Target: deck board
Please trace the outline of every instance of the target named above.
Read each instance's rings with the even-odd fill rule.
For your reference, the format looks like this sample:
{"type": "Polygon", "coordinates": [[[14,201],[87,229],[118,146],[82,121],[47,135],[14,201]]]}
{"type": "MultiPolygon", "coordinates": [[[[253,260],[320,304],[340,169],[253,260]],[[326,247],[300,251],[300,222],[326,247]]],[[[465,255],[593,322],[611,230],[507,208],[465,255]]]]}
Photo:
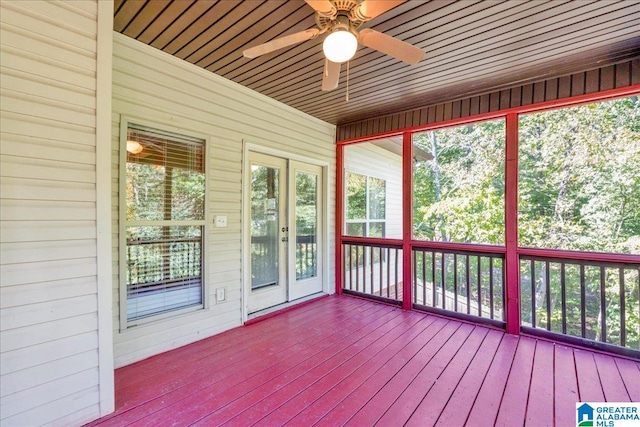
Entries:
{"type": "Polygon", "coordinates": [[[638,401],[640,397],[640,362],[528,337],[508,335],[498,330],[346,296],[334,296],[319,300],[250,325],[238,328],[116,370],[116,412],[89,424],[93,426],[142,426],[199,425],[260,426],[413,425],[468,426],[485,425],[570,425],[575,422],[575,401],[638,401]]]}
{"type": "Polygon", "coordinates": [[[385,385],[402,369],[411,361],[417,358],[427,359],[427,347],[439,348],[442,344],[444,339],[459,327],[456,323],[442,319],[437,319],[413,342],[406,347],[395,357],[345,397],[328,413],[315,424],[319,426],[332,426],[344,424],[355,414],[385,385]]]}
{"type": "Polygon", "coordinates": [[[594,358],[599,374],[600,378],[606,378],[606,381],[602,381],[602,386],[605,397],[607,401],[618,402],[628,402],[631,400],[628,392],[618,370],[614,360],[601,354],[594,354],[594,358]]]}
{"type": "Polygon", "coordinates": [[[492,425],[496,419],[509,374],[511,368],[518,344],[518,338],[511,335],[505,335],[491,364],[479,391],[466,423],[469,425],[492,425]]]}
{"type": "MultiPolygon", "coordinates": [[[[472,360],[476,355],[485,339],[488,332],[487,328],[475,328],[443,372],[438,377],[433,379],[433,385],[427,390],[423,388],[426,393],[424,397],[416,409],[410,416],[407,426],[415,426],[434,425],[447,404],[454,390],[467,370],[472,360]]],[[[393,413],[389,413],[387,419],[392,421],[393,413]]],[[[416,394],[420,395],[420,390],[415,390],[416,394]]],[[[406,388],[405,393],[409,392],[410,388],[406,388]]]]}
{"type": "Polygon", "coordinates": [[[640,364],[624,359],[616,358],[615,361],[624,383],[627,391],[630,396],[632,401],[636,402],[640,402],[640,364]]]}
{"type": "Polygon", "coordinates": [[[576,423],[576,416],[575,407],[571,405],[567,405],[567,402],[575,402],[579,401],[578,385],[575,368],[575,363],[572,349],[562,345],[555,345],[554,364],[554,418],[557,426],[572,425],[576,423]]]}
{"type": "Polygon", "coordinates": [[[423,317],[419,322],[415,324],[405,333],[377,355],[373,357],[363,364],[348,377],[336,378],[334,383],[331,378],[325,378],[331,389],[323,389],[324,393],[319,397],[304,410],[291,419],[288,424],[293,425],[313,425],[328,413],[343,399],[378,371],[384,369],[385,365],[392,363],[393,359],[402,357],[402,353],[414,347],[417,343],[421,343],[421,337],[426,336],[428,330],[433,327],[434,320],[442,320],[431,317],[423,317]]]}
{"type": "MultiPolygon", "coordinates": [[[[474,352],[487,331],[482,328],[484,333],[474,333],[478,330],[471,325],[464,323],[439,351],[424,367],[412,382],[404,390],[391,406],[380,419],[378,425],[382,426],[390,425],[399,419],[404,420],[408,420],[416,410],[424,398],[425,394],[430,391],[436,382],[444,373],[451,363],[456,360],[456,356],[466,347],[474,347],[474,352]]],[[[383,388],[380,393],[385,393],[383,388]]]]}
{"type": "Polygon", "coordinates": [[[603,402],[605,399],[600,379],[595,362],[593,353],[586,351],[581,351],[579,350],[574,352],[574,356],[579,389],[579,396],[581,401],[592,402],[603,402]]]}
{"type": "Polygon", "coordinates": [[[460,344],[458,340],[463,339],[469,334],[472,327],[468,325],[456,324],[452,322],[450,327],[444,328],[417,355],[408,362],[385,384],[375,389],[375,395],[349,419],[346,425],[361,426],[367,426],[374,425],[384,414],[405,390],[407,386],[413,382],[427,364],[431,362],[435,356],[444,352],[450,353],[455,350],[455,346],[460,344]]]}
{"type": "Polygon", "coordinates": [[[375,309],[361,313],[361,317],[352,319],[345,327],[338,329],[342,323],[331,324],[327,333],[297,342],[296,349],[289,348],[276,354],[264,357],[265,353],[259,349],[251,354],[251,358],[256,359],[248,365],[243,363],[236,363],[218,371],[227,372],[224,383],[218,382],[210,385],[196,393],[193,393],[183,401],[177,402],[169,406],[169,411],[157,412],[144,419],[140,425],[170,425],[174,422],[181,424],[195,422],[205,417],[264,384],[272,385],[277,377],[282,374],[289,378],[304,373],[318,362],[335,354],[354,340],[360,330],[367,325],[375,322],[383,324],[400,315],[401,311],[397,309],[378,316],[381,310],[375,309]],[[311,341],[309,346],[305,345],[307,341],[311,341]]]}
{"type": "MultiPolygon", "coordinates": [[[[358,348],[358,353],[351,355],[341,355],[340,360],[327,361],[326,366],[321,366],[310,376],[310,380],[315,380],[313,384],[304,388],[304,390],[295,389],[281,390],[281,399],[286,402],[259,421],[256,425],[263,426],[282,425],[290,420],[291,416],[299,413],[320,394],[341,378],[348,378],[356,368],[375,356],[399,337],[403,329],[413,326],[410,322],[403,325],[398,325],[379,339],[363,348],[358,348]],[[295,399],[291,399],[291,395],[295,395],[295,399]],[[334,370],[333,366],[338,366],[334,370]]],[[[411,320],[416,323],[420,320],[418,316],[411,320]]]]}
{"type": "MultiPolygon", "coordinates": [[[[326,357],[319,357],[300,367],[285,373],[276,383],[264,383],[262,387],[269,394],[257,396],[256,403],[234,417],[234,413],[230,414],[235,425],[269,424],[268,416],[283,417],[296,414],[293,410],[285,411],[277,410],[282,406],[293,396],[297,396],[308,388],[312,386],[326,374],[331,372],[346,361],[361,357],[361,352],[367,348],[374,352],[381,346],[387,345],[392,338],[398,326],[408,319],[405,312],[392,318],[383,316],[370,323],[351,338],[345,341],[346,345],[326,357]]],[[[209,425],[216,424],[220,421],[214,415],[204,419],[203,425],[209,425]]],[[[279,425],[284,423],[287,419],[281,419],[279,423],[275,422],[271,425],[279,425]]]]}
{"type": "Polygon", "coordinates": [[[506,426],[523,425],[525,418],[532,373],[534,357],[537,341],[531,338],[523,337],[519,341],[516,352],[506,385],[496,421],[496,426],[506,426]]]}
{"type": "Polygon", "coordinates": [[[525,420],[525,426],[553,426],[554,415],[553,410],[548,410],[554,407],[554,373],[553,369],[548,369],[549,366],[553,367],[554,355],[554,345],[545,341],[539,341],[536,346],[533,369],[531,376],[531,380],[525,420]]]}
{"type": "Polygon", "coordinates": [[[498,331],[490,330],[460,382],[453,393],[451,395],[447,404],[436,421],[435,425],[443,427],[450,426],[459,426],[464,425],[471,411],[473,404],[501,342],[504,334],[498,331]]]}
{"type": "MultiPolygon", "coordinates": [[[[237,359],[239,353],[246,356],[266,345],[271,347],[274,343],[285,346],[295,343],[300,339],[293,331],[298,327],[309,325],[308,330],[309,336],[323,333],[324,329],[344,318],[348,318],[350,310],[368,309],[362,305],[350,305],[343,311],[332,310],[330,306],[319,306],[316,310],[306,311],[291,319],[289,323],[279,322],[273,322],[269,324],[260,324],[254,334],[239,334],[235,337],[224,334],[215,343],[208,340],[203,340],[167,353],[140,362],[140,366],[132,365],[123,368],[123,377],[117,380],[116,390],[118,397],[125,396],[133,400],[144,398],[144,394],[157,385],[158,377],[166,378],[169,374],[180,372],[181,376],[177,378],[186,383],[191,379],[197,380],[201,375],[198,366],[204,363],[225,363],[230,359],[237,359]],[[136,374],[142,366],[150,374],[143,376],[136,374]],[[132,375],[130,372],[134,366],[138,368],[132,375]]],[[[127,405],[127,402],[117,401],[117,404],[127,405]]]]}

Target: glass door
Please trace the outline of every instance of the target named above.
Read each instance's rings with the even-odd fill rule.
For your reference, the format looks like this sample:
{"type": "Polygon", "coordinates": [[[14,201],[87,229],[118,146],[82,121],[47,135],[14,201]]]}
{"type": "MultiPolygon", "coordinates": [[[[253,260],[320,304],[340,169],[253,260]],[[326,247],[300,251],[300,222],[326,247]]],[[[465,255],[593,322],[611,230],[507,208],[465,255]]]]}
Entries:
{"type": "Polygon", "coordinates": [[[301,298],[322,291],[322,281],[323,249],[322,240],[323,214],[322,167],[299,162],[291,161],[289,174],[290,190],[290,200],[295,201],[294,206],[290,211],[290,222],[293,226],[290,231],[289,260],[290,258],[289,277],[291,278],[290,299],[301,298]]]}
{"type": "Polygon", "coordinates": [[[249,314],[287,301],[287,255],[286,251],[288,234],[286,201],[287,197],[286,185],[287,177],[287,161],[279,158],[250,152],[250,186],[249,190],[250,210],[249,216],[250,232],[250,294],[248,302],[248,308],[249,314]]]}
{"type": "Polygon", "coordinates": [[[249,288],[247,306],[248,314],[323,291],[323,220],[324,216],[322,167],[262,154],[249,152],[248,186],[249,210],[246,220],[250,225],[249,288]]]}

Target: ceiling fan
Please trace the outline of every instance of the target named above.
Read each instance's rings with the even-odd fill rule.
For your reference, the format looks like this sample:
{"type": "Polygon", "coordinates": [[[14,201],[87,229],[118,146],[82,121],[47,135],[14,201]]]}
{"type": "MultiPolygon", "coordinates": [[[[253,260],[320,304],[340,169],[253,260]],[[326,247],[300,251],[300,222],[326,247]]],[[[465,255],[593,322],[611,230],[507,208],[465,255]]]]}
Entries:
{"type": "Polygon", "coordinates": [[[346,62],[354,56],[359,44],[379,51],[411,65],[417,64],[424,56],[424,50],[388,35],[368,28],[357,31],[363,23],[380,15],[405,2],[407,0],[306,0],[304,1],[316,11],[316,23],[318,27],[278,38],[262,44],[244,50],[243,55],[248,58],[254,58],[305,41],[312,39],[324,33],[328,33],[323,43],[323,50],[326,58],[322,84],[322,91],[329,91],[337,88],[340,73],[341,63],[346,62]]]}

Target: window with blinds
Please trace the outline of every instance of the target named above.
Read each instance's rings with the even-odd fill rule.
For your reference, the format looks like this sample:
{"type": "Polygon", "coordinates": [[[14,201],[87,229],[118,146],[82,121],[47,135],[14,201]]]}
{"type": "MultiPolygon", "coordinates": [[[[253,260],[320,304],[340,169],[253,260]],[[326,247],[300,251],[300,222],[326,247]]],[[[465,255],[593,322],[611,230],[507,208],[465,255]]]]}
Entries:
{"type": "Polygon", "coordinates": [[[128,323],[137,320],[177,310],[203,305],[203,278],[205,207],[205,141],[131,124],[127,124],[125,185],[126,199],[125,227],[126,243],[126,315],[128,323]]]}

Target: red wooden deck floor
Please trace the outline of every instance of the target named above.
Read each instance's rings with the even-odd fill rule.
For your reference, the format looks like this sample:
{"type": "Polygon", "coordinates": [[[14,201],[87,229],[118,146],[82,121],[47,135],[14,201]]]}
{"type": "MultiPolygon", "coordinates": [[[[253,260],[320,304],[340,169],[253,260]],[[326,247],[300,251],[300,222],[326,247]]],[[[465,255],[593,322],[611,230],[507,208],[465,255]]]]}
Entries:
{"type": "Polygon", "coordinates": [[[500,331],[346,296],[333,296],[244,327],[156,356],[116,371],[116,412],[91,424],[102,426],[167,426],[171,425],[290,426],[401,426],[491,426],[575,426],[575,401],[640,401],[640,362],[601,354],[527,337],[510,336],[500,331]]]}

